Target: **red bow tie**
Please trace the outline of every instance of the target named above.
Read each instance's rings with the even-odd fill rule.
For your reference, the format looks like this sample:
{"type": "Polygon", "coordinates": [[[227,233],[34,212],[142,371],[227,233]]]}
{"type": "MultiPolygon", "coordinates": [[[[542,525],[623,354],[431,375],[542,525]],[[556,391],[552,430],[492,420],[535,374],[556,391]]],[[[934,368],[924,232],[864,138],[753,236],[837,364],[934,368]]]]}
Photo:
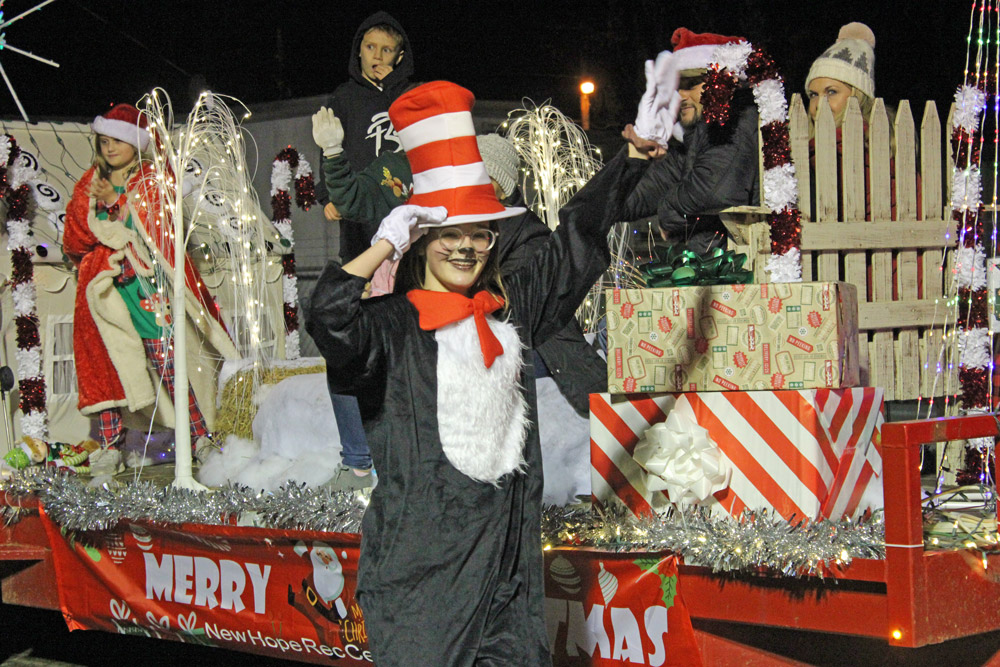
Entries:
{"type": "Polygon", "coordinates": [[[485,316],[503,307],[504,301],[486,291],[479,291],[471,298],[452,292],[442,292],[423,290],[412,290],[407,293],[407,297],[418,310],[420,328],[424,330],[435,330],[441,327],[464,319],[473,315],[486,368],[490,368],[497,357],[504,353],[502,345],[490,328],[485,316]]]}

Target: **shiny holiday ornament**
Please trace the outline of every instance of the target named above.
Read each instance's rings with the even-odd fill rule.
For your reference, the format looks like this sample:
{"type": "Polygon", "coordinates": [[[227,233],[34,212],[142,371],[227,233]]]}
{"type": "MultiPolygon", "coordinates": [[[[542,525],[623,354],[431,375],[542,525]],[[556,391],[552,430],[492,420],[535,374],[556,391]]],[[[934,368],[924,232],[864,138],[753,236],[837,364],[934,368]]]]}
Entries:
{"type": "Polygon", "coordinates": [[[581,586],[581,578],[569,560],[560,555],[554,558],[549,566],[550,575],[553,581],[568,594],[573,595],[579,593],[581,586]]]}

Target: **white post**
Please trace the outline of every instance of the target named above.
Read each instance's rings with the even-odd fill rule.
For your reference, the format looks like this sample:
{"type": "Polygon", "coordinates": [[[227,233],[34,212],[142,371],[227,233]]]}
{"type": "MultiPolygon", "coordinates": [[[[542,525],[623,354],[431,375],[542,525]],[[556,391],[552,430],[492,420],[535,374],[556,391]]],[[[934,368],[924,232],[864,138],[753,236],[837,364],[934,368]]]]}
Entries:
{"type": "Polygon", "coordinates": [[[175,453],[175,472],[174,487],[203,491],[208,489],[194,479],[192,471],[192,458],[190,430],[189,387],[186,352],[186,262],[185,233],[183,219],[183,197],[182,186],[184,173],[179,155],[174,155],[171,160],[174,164],[174,202],[172,214],[173,220],[174,249],[173,292],[171,303],[174,363],[175,453]]]}

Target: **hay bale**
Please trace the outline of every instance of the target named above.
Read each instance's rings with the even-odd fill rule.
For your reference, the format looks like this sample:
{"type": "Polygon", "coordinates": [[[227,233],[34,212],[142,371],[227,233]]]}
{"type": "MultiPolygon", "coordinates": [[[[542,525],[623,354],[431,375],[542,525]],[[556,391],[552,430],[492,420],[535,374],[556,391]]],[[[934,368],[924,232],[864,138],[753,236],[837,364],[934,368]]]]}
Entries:
{"type": "Polygon", "coordinates": [[[302,374],[325,373],[325,363],[318,364],[306,366],[296,365],[271,365],[259,373],[251,369],[244,369],[236,372],[227,380],[222,390],[221,405],[217,413],[214,434],[219,441],[224,441],[228,435],[235,435],[241,438],[253,440],[252,425],[258,410],[257,394],[263,386],[276,384],[286,378],[302,374]]]}

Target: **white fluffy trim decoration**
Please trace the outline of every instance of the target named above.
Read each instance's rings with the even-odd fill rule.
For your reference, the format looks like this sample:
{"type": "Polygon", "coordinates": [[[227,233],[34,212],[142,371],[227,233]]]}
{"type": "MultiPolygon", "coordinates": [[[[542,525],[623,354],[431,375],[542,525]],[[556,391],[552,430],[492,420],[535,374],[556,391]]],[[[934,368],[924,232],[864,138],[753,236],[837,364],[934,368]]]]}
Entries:
{"type": "Polygon", "coordinates": [[[993,450],[995,439],[991,437],[984,437],[982,438],[973,438],[966,441],[967,446],[971,447],[980,452],[988,452],[993,450]]]}
{"type": "Polygon", "coordinates": [[[17,349],[15,353],[17,361],[17,379],[20,380],[42,376],[42,356],[40,347],[36,346],[25,349],[17,349]]]}
{"type": "Polygon", "coordinates": [[[967,169],[955,169],[954,174],[951,206],[953,210],[959,210],[963,208],[977,210],[981,201],[981,174],[978,167],[973,166],[967,169]]]}
{"type": "Polygon", "coordinates": [[[953,116],[953,122],[955,127],[961,128],[971,134],[978,128],[980,115],[985,108],[986,98],[985,93],[970,85],[963,85],[957,89],[955,96],[955,110],[953,116]]]}
{"type": "Polygon", "coordinates": [[[12,189],[16,189],[34,179],[38,175],[38,170],[30,165],[23,156],[19,156],[15,164],[10,167],[8,171],[8,180],[12,189]]]}
{"type": "Polygon", "coordinates": [[[764,194],[764,202],[768,209],[776,213],[794,206],[797,200],[797,182],[795,178],[795,168],[793,164],[787,163],[772,168],[765,171],[763,184],[764,194]]]}
{"type": "Polygon", "coordinates": [[[283,190],[288,191],[292,178],[291,166],[287,162],[280,160],[274,160],[271,178],[271,197],[275,196],[279,191],[283,190]]]}
{"type": "Polygon", "coordinates": [[[283,237],[291,242],[293,239],[291,220],[287,219],[279,219],[281,220],[276,220],[272,223],[277,230],[283,237]]]}
{"type": "Polygon", "coordinates": [[[34,314],[36,307],[36,288],[33,282],[26,282],[16,285],[12,291],[12,298],[15,314],[22,316],[28,316],[34,314]]]}
{"type": "Polygon", "coordinates": [[[956,279],[958,286],[978,290],[986,288],[987,284],[985,254],[981,244],[973,248],[963,247],[958,249],[956,259],[956,279]]]}
{"type": "Polygon", "coordinates": [[[284,275],[282,279],[283,299],[284,303],[294,305],[298,303],[297,281],[297,277],[284,275]]]}
{"type": "Polygon", "coordinates": [[[960,355],[960,367],[972,369],[982,369],[988,366],[991,358],[989,340],[989,333],[987,328],[975,328],[958,332],[958,347],[960,355]]]}
{"type": "Polygon", "coordinates": [[[285,341],[285,358],[291,360],[300,358],[301,354],[300,343],[300,334],[298,330],[286,333],[285,341]]]}
{"type": "Polygon", "coordinates": [[[435,337],[438,344],[437,386],[439,436],[445,456],[457,470],[477,481],[495,484],[505,475],[524,466],[523,448],[528,428],[527,408],[523,393],[518,383],[522,364],[522,347],[513,325],[488,317],[487,321],[503,347],[504,353],[497,357],[492,367],[486,369],[473,317],[436,330],[435,337]]]}
{"type": "Polygon", "coordinates": [[[6,166],[10,157],[11,141],[9,135],[4,134],[0,136],[0,166],[6,166]]]}
{"type": "Polygon", "coordinates": [[[7,246],[8,250],[13,250],[19,248],[33,248],[35,245],[33,238],[30,234],[30,222],[25,219],[19,219],[15,220],[9,220],[7,224],[9,236],[7,246]]]}
{"type": "Polygon", "coordinates": [[[311,175],[313,172],[312,168],[309,162],[299,152],[298,163],[295,175],[296,180],[302,177],[311,175]]]}
{"type": "Polygon", "coordinates": [[[752,45],[744,40],[739,42],[720,45],[713,53],[713,63],[718,65],[722,69],[726,69],[733,75],[742,80],[746,78],[746,74],[745,70],[748,59],[753,50],[752,45]]]}
{"type": "Polygon", "coordinates": [[[765,269],[769,274],[770,282],[777,283],[785,283],[802,282],[802,277],[801,256],[798,248],[792,248],[782,255],[778,255],[772,254],[766,264],[765,269]]]}
{"type": "Polygon", "coordinates": [[[781,81],[777,79],[768,79],[753,87],[753,92],[759,113],[759,123],[761,127],[776,121],[783,122],[787,119],[787,101],[785,97],[784,87],[781,81]]]}
{"type": "Polygon", "coordinates": [[[43,440],[46,440],[48,436],[47,427],[47,411],[32,411],[21,416],[21,427],[22,433],[31,437],[43,440]]]}

